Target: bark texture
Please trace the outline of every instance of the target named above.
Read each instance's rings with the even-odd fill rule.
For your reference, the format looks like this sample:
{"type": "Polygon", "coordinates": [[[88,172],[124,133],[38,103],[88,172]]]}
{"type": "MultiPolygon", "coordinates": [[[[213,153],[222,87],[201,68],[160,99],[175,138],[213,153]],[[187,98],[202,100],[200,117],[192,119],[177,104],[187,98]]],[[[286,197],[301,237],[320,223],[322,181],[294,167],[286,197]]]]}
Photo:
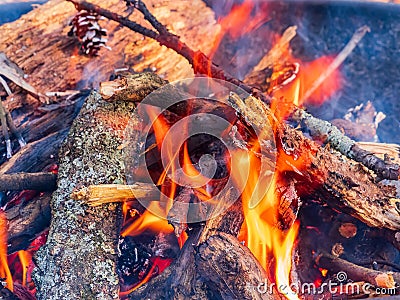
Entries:
{"type": "Polygon", "coordinates": [[[58,187],[53,195],[51,203],[52,217],[49,235],[46,245],[40,249],[36,256],[36,268],[34,274],[34,278],[37,288],[37,299],[118,299],[119,284],[117,275],[115,271],[116,265],[119,226],[121,213],[119,204],[109,204],[99,207],[89,207],[81,202],[71,199],[71,192],[76,188],[93,184],[124,183],[123,151],[120,146],[123,141],[123,133],[134,107],[133,103],[123,102],[108,103],[102,100],[99,94],[93,92],[86,100],[79,115],[75,120],[66,140],[62,145],[59,153],[60,161],[58,183],[58,187]]]}

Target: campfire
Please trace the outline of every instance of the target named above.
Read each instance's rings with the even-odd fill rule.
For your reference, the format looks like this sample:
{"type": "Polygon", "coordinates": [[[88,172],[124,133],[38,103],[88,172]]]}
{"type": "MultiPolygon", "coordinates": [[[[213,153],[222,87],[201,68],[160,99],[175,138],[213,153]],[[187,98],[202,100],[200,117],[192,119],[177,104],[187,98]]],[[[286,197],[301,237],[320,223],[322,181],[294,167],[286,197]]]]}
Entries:
{"type": "Polygon", "coordinates": [[[400,279],[399,128],[396,83],[388,84],[388,80],[396,77],[396,37],[400,31],[395,21],[400,13],[397,3],[319,3],[244,1],[195,1],[189,3],[119,0],[95,1],[51,0],[15,22],[2,26],[13,42],[1,48],[0,72],[4,93],[0,113],[4,140],[1,177],[0,244],[0,299],[346,299],[398,296],[400,279]],[[37,42],[42,38],[36,29],[46,36],[42,45],[37,42]],[[14,33],[19,23],[22,31],[14,33]]]}

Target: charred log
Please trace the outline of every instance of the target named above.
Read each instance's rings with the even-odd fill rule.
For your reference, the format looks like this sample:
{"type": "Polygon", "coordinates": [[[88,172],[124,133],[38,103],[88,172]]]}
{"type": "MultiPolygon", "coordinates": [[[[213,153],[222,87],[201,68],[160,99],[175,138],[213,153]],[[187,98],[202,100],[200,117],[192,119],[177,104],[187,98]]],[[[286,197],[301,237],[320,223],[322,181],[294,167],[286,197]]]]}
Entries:
{"type": "Polygon", "coordinates": [[[38,173],[22,173],[4,174],[0,175],[0,191],[15,190],[30,190],[47,191],[51,191],[55,190],[56,184],[57,175],[49,172],[42,172],[38,173]]]}
{"type": "Polygon", "coordinates": [[[6,209],[5,213],[8,223],[8,253],[13,253],[20,250],[26,250],[30,243],[45,230],[49,227],[51,215],[50,208],[50,203],[51,193],[46,193],[43,195],[38,195],[29,201],[23,201],[17,205],[6,209]]]}

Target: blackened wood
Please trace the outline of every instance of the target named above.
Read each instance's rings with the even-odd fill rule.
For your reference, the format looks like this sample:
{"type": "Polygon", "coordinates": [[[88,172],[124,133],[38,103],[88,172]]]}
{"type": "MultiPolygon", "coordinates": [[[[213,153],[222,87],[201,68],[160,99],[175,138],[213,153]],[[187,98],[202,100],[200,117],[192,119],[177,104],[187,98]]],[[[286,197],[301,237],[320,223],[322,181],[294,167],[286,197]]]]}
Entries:
{"type": "Polygon", "coordinates": [[[8,253],[13,253],[20,250],[26,250],[30,243],[46,229],[49,227],[51,215],[50,206],[51,193],[45,193],[42,195],[38,195],[29,201],[23,201],[17,205],[6,209],[5,211],[8,224],[8,253]]]}
{"type": "Polygon", "coordinates": [[[206,242],[200,245],[196,253],[196,263],[201,279],[210,287],[209,294],[215,298],[209,297],[209,299],[274,299],[274,292],[269,292],[270,285],[268,284],[267,275],[257,260],[247,247],[243,246],[237,239],[231,235],[220,232],[219,234],[209,237],[206,242]]]}
{"type": "Polygon", "coordinates": [[[68,133],[69,128],[65,129],[51,134],[37,141],[30,143],[15,154],[12,158],[1,165],[0,172],[1,174],[6,173],[31,172],[41,172],[44,168],[57,162],[58,152],[61,143],[68,133]]]}
{"type": "Polygon", "coordinates": [[[57,175],[53,173],[47,172],[41,172],[37,173],[22,173],[4,174],[0,174],[0,191],[15,190],[30,190],[47,191],[51,191],[55,190],[56,184],[57,175]]]}

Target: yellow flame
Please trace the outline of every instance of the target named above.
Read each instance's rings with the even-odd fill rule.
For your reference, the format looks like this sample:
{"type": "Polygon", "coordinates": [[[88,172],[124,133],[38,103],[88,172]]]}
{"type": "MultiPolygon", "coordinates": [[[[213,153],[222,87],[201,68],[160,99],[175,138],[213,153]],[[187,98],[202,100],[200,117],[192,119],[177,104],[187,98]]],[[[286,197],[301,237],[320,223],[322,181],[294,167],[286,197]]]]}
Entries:
{"type": "Polygon", "coordinates": [[[298,229],[298,224],[294,225],[286,232],[279,230],[277,226],[278,222],[278,216],[279,198],[276,191],[278,177],[277,172],[274,175],[269,189],[265,192],[265,185],[259,184],[260,181],[263,182],[258,173],[260,161],[254,154],[249,152],[237,151],[233,156],[241,170],[251,170],[246,179],[245,172],[238,172],[238,174],[232,174],[235,181],[245,185],[242,195],[243,209],[245,217],[244,225],[242,230],[247,246],[258,260],[265,270],[267,270],[267,261],[273,257],[275,261],[275,279],[278,286],[286,286],[284,295],[289,299],[299,299],[295,293],[287,292],[290,286],[291,255],[298,229]]]}

